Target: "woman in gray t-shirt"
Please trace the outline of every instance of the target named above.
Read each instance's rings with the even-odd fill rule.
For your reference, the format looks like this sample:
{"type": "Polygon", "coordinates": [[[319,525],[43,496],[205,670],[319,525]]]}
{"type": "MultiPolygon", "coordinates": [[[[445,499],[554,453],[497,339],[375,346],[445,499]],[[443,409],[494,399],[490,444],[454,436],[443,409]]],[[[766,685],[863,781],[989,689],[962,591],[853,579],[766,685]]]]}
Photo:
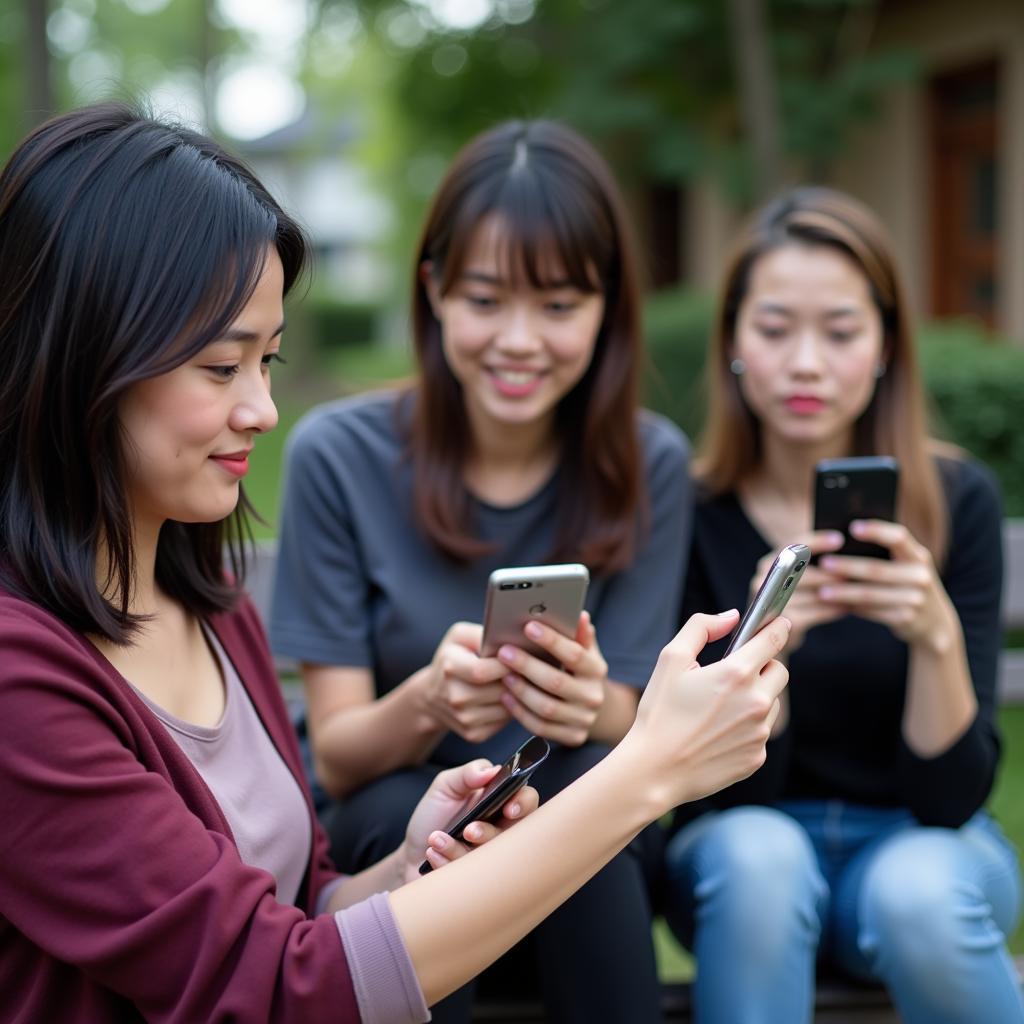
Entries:
{"type": "MultiPolygon", "coordinates": [[[[276,651],[300,659],[308,694],[309,726],[317,778],[338,804],[325,813],[337,864],[352,872],[388,853],[437,768],[477,757],[502,760],[531,732],[553,740],[555,751],[533,782],[546,798],[579,776],[622,738],[634,719],[641,688],[674,630],[691,518],[686,439],[670,423],[636,408],[641,353],[637,273],[622,203],[608,166],[588,143],[566,127],[546,122],[512,122],[478,136],[457,156],[432,203],[419,250],[413,302],[413,333],[420,374],[412,388],[340,401],[315,410],[295,431],[290,446],[271,634],[276,651]],[[584,561],[594,580],[574,639],[544,632],[537,641],[559,658],[561,669],[509,647],[491,659],[478,656],[485,582],[494,568],[562,561],[584,561]]],[[[560,1021],[644,1022],[660,1019],[644,871],[645,853],[657,857],[657,832],[648,832],[538,928],[532,936],[550,1016],[560,1021]]],[[[435,1021],[467,1020],[471,993],[467,988],[435,1008],[435,1021]]]]}

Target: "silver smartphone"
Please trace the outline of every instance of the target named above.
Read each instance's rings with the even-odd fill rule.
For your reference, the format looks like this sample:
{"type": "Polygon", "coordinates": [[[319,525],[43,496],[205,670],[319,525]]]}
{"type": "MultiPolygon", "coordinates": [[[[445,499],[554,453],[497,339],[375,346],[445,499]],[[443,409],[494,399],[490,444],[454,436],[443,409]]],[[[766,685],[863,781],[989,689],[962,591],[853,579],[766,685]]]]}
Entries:
{"type": "Polygon", "coordinates": [[[528,621],[536,620],[569,637],[575,637],[589,582],[589,573],[585,565],[577,563],[499,569],[491,573],[486,591],[481,655],[492,658],[503,644],[511,644],[553,664],[557,660],[525,636],[523,629],[528,621]]]}
{"type": "Polygon", "coordinates": [[[763,627],[779,616],[798,585],[799,581],[811,558],[810,548],[802,544],[793,544],[782,549],[772,564],[764,581],[744,614],[731,639],[723,658],[747,642],[763,627]]]}

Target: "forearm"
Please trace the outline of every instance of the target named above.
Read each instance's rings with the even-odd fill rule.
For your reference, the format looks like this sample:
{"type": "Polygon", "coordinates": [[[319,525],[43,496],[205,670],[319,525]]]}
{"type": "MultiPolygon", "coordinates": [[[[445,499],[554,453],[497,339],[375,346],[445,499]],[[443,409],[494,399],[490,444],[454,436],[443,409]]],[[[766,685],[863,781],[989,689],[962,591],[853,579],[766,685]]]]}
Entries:
{"type": "Polygon", "coordinates": [[[645,826],[667,808],[655,784],[646,784],[636,751],[621,744],[587,774],[507,832],[462,859],[393,892],[388,897],[429,1005],[477,974],[532,929],[605,864],[645,826]],[[439,919],[445,922],[443,933],[437,928],[439,919]]]}
{"type": "Polygon", "coordinates": [[[326,909],[331,913],[342,910],[379,892],[391,892],[404,884],[403,865],[400,852],[396,850],[372,866],[357,874],[347,877],[337,886],[332,894],[326,909]]]}
{"type": "Polygon", "coordinates": [[[312,737],[316,773],[325,790],[335,797],[342,797],[369,781],[405,766],[423,763],[447,730],[427,713],[417,696],[417,673],[382,697],[365,704],[338,709],[313,727],[312,737]]]}
{"type": "Polygon", "coordinates": [[[964,733],[976,716],[978,706],[971,680],[962,631],[954,614],[954,622],[940,634],[911,646],[910,651],[906,701],[902,728],[905,741],[912,752],[922,758],[936,757],[950,748],[964,733]]]}
{"type": "Polygon", "coordinates": [[[604,703],[590,732],[589,739],[598,742],[612,746],[616,745],[625,735],[634,722],[641,692],[638,688],[609,679],[606,683],[606,694],[604,703]]]}

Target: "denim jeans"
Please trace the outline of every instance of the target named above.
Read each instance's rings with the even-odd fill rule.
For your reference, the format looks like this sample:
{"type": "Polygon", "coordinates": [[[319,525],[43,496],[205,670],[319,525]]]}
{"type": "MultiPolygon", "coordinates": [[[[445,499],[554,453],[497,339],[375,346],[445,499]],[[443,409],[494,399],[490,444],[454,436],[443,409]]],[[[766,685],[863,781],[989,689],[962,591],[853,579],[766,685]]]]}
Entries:
{"type": "Polygon", "coordinates": [[[1022,1024],[1024,1001],[1005,942],[1020,913],[1021,889],[1016,854],[992,819],[981,811],[959,829],[921,826],[906,810],[863,807],[836,801],[793,801],[770,807],[750,806],[706,814],[684,827],[669,843],[670,925],[696,957],[695,1019],[706,1024],[798,1024],[813,1021],[815,961],[820,956],[854,977],[884,983],[905,1024],[1022,1024]]]}

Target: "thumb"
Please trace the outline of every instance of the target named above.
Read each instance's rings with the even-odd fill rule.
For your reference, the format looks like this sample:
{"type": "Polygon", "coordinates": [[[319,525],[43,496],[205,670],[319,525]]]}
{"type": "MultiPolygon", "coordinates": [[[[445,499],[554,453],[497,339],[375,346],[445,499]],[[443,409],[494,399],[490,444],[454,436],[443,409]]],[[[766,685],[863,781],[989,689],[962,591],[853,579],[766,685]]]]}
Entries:
{"type": "Polygon", "coordinates": [[[440,789],[452,798],[463,799],[489,783],[498,772],[499,766],[485,759],[478,759],[461,766],[440,773],[437,780],[440,789]]]}
{"type": "Polygon", "coordinates": [[[691,616],[667,647],[675,654],[694,661],[706,645],[727,635],[735,627],[740,615],[735,608],[715,615],[699,613],[691,616]]]}

